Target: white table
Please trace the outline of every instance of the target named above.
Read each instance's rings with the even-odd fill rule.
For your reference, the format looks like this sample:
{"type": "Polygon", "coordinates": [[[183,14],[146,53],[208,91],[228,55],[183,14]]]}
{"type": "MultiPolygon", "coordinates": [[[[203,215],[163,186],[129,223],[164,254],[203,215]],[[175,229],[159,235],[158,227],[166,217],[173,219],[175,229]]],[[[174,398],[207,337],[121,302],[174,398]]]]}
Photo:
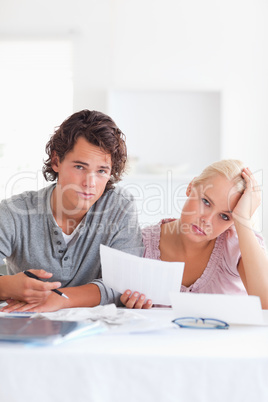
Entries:
{"type": "MultiPolygon", "coordinates": [[[[23,345],[0,344],[0,402],[7,402],[81,402],[85,401],[104,402],[162,402],[176,401],[229,402],[268,402],[268,327],[232,326],[227,330],[165,329],[149,333],[137,334],[117,334],[110,332],[72,341],[58,346],[38,347],[27,347],[23,345]]],[[[150,310],[139,313],[149,317],[158,318],[169,323],[171,316],[170,310],[150,310]]]]}

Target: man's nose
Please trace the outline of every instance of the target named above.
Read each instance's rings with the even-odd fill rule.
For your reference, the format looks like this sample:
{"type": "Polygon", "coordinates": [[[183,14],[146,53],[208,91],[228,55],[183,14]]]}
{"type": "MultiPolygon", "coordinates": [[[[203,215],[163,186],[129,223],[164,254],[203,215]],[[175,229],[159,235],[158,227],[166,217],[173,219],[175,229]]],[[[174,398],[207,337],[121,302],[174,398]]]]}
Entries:
{"type": "Polygon", "coordinates": [[[87,187],[91,187],[89,188],[95,187],[96,182],[96,178],[94,173],[90,173],[86,174],[86,175],[84,179],[83,185],[87,187]]]}

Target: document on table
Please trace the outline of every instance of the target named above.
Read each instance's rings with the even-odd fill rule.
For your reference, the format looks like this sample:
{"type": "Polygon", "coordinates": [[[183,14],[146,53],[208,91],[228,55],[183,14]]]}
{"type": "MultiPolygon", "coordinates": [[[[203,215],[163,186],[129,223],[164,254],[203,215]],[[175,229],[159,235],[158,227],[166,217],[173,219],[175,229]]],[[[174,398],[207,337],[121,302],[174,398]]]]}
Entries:
{"type": "Polygon", "coordinates": [[[170,305],[169,291],[180,290],[184,267],[184,263],[178,262],[170,262],[148,259],[136,256],[102,245],[101,244],[100,249],[103,282],[111,288],[121,293],[128,289],[145,294],[147,299],[151,299],[154,304],[170,305]]]}
{"type": "Polygon", "coordinates": [[[268,325],[267,318],[266,321],[261,307],[260,298],[256,296],[242,295],[212,294],[190,293],[171,292],[170,295],[174,319],[180,317],[191,317],[212,318],[222,320],[230,324],[259,325],[268,325]]]}

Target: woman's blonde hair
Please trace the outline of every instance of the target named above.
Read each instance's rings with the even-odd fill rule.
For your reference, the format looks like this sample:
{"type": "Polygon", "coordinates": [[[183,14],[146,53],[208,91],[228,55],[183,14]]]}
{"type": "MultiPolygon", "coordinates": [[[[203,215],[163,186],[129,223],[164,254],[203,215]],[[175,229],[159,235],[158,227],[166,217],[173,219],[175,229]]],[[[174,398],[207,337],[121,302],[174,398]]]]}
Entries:
{"type": "Polygon", "coordinates": [[[196,177],[192,180],[192,185],[195,186],[199,185],[203,183],[216,175],[221,175],[228,179],[229,181],[233,182],[235,187],[237,191],[241,193],[245,190],[246,186],[245,180],[242,178],[241,174],[244,167],[243,163],[239,160],[229,159],[225,159],[213,163],[204,169],[200,175],[196,177]]]}

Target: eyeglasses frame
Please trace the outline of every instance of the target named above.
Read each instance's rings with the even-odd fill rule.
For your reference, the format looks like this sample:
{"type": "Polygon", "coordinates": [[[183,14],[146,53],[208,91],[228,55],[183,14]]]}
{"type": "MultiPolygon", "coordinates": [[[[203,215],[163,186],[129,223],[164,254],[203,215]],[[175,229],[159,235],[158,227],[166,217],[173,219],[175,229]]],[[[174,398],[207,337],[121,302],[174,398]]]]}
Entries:
{"type": "Polygon", "coordinates": [[[173,320],[171,321],[175,324],[181,328],[198,329],[227,329],[229,328],[229,324],[226,322],[218,319],[212,318],[192,317],[180,317],[173,320]],[[203,323],[203,325],[196,326],[194,325],[185,325],[181,322],[178,322],[178,320],[194,320],[196,323],[201,320],[203,323]],[[210,321],[215,322],[215,326],[210,326],[212,327],[205,326],[205,322],[207,321],[210,321]]]}

